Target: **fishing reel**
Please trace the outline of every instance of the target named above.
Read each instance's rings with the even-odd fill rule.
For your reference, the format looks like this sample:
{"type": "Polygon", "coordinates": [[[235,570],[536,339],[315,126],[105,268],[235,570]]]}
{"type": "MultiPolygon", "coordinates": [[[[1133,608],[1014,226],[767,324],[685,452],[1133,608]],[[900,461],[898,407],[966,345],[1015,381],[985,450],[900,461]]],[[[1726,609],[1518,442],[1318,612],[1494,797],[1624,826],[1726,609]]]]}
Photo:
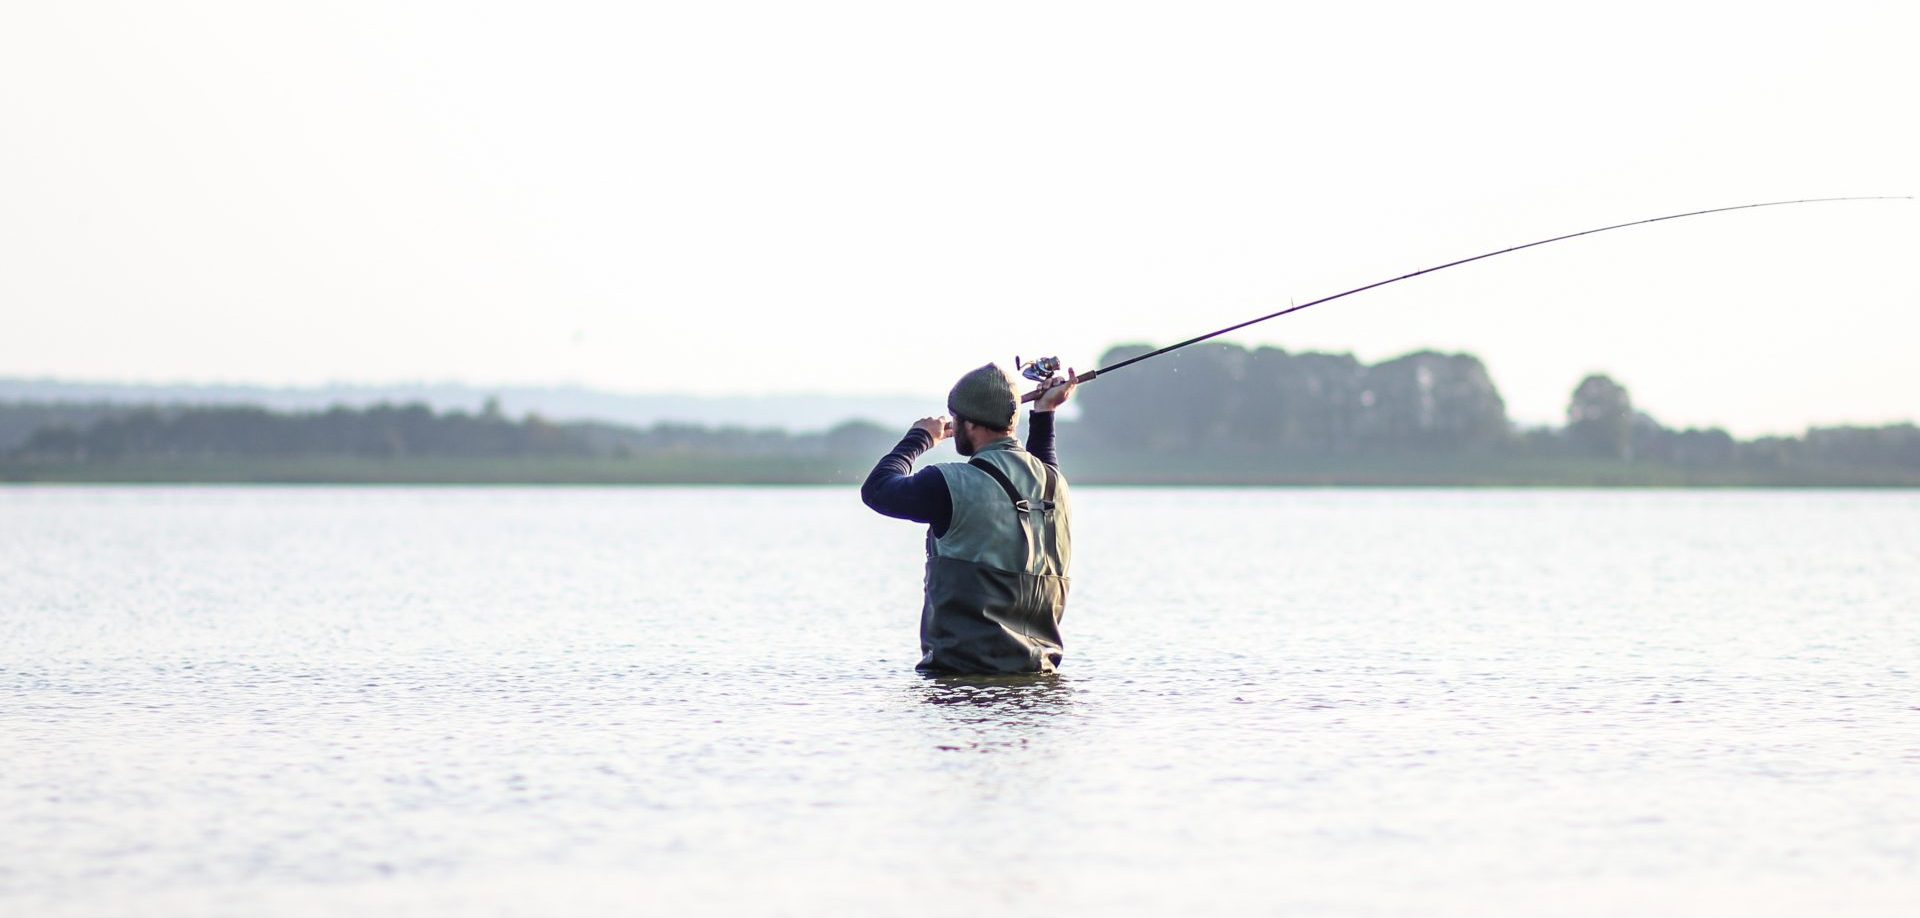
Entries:
{"type": "Polygon", "coordinates": [[[1060,371],[1062,365],[1059,357],[1045,357],[1023,363],[1017,355],[1014,363],[1019,367],[1021,373],[1026,379],[1040,383],[1045,383],[1057,376],[1060,371]]]}

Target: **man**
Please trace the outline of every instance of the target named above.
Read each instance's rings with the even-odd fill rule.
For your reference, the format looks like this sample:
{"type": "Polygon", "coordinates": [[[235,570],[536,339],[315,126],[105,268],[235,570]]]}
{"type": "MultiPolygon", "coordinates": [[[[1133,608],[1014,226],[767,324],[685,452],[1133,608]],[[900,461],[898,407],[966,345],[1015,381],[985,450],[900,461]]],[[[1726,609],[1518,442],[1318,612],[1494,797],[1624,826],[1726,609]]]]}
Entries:
{"type": "Polygon", "coordinates": [[[1027,447],[1023,449],[1013,436],[1019,400],[1007,373],[991,363],[965,374],[947,396],[950,418],[922,418],[876,466],[862,485],[862,501],[882,515],[928,524],[925,596],[920,625],[921,660],[916,668],[923,673],[1024,673],[1056,671],[1064,652],[1059,626],[1066,599],[1070,553],[1070,501],[1065,479],[1058,472],[1054,440],[1054,411],[1072,396],[1078,374],[1042,383],[1030,420],[1027,447]],[[949,436],[966,462],[936,464],[913,473],[914,460],[949,436]]]}

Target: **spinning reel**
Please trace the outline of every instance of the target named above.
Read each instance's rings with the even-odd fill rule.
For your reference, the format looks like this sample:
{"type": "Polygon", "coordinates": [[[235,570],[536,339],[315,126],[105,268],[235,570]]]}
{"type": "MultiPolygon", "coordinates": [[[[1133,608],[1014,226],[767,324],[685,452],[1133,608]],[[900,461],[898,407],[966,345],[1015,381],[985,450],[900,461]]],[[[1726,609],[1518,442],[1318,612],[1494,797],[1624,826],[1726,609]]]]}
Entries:
{"type": "Polygon", "coordinates": [[[1059,372],[1061,368],[1061,360],[1057,357],[1044,357],[1031,361],[1023,362],[1017,355],[1015,361],[1024,377],[1035,382],[1044,383],[1054,378],[1059,372]]]}

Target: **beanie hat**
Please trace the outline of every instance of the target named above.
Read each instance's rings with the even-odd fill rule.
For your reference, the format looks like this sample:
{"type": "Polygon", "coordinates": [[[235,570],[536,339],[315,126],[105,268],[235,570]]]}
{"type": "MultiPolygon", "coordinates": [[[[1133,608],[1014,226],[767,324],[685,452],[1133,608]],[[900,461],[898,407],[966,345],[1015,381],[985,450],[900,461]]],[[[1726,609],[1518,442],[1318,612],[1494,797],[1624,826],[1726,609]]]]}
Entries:
{"type": "Polygon", "coordinates": [[[1003,430],[1011,430],[1018,405],[1018,399],[1009,376],[996,365],[991,363],[973,370],[964,375],[949,393],[947,403],[950,412],[966,420],[1003,430]]]}

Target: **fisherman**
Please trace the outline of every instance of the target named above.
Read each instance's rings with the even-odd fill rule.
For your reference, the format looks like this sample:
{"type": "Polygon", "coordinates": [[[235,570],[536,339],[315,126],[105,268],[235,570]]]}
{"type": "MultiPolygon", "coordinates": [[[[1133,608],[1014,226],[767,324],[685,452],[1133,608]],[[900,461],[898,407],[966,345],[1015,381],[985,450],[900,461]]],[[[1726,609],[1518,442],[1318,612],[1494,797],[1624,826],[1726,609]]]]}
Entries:
{"type": "Polygon", "coordinates": [[[916,668],[923,673],[1030,673],[1055,671],[1062,660],[1063,644],[1059,628],[1067,594],[1070,553],[1070,499],[1065,478],[1058,473],[1053,412],[1070,398],[1080,378],[1070,369],[1066,378],[1050,377],[1038,386],[1025,449],[1013,437],[1019,401],[1008,373],[990,363],[965,374],[947,395],[948,416],[919,419],[895,448],[878,462],[860,489],[864,503],[885,516],[928,524],[925,596],[920,625],[921,660],[916,668]],[[965,462],[939,463],[913,472],[914,460],[949,436],[965,462]]]}

